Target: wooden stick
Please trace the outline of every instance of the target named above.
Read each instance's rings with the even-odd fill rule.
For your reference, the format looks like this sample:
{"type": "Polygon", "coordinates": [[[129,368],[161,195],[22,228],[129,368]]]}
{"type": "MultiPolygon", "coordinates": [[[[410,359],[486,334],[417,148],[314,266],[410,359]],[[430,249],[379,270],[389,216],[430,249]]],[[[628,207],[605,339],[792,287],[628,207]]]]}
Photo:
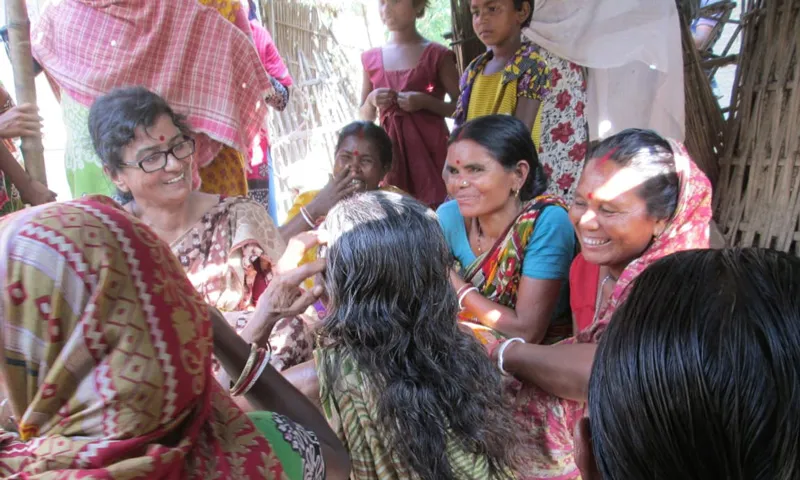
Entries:
{"type": "MultiPolygon", "coordinates": [[[[18,104],[37,104],[34,73],[30,39],[30,24],[25,0],[6,0],[6,15],[8,22],[8,28],[11,58],[17,100],[18,104]]],[[[22,137],[21,150],[26,170],[32,178],[47,186],[44,156],[44,150],[41,137],[22,137]]]]}

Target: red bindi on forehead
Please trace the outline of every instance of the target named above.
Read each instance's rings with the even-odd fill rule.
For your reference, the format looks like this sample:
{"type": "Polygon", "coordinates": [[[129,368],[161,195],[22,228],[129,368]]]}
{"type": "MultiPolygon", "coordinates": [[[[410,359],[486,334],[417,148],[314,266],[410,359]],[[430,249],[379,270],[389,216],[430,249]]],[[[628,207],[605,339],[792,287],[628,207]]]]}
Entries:
{"type": "Polygon", "coordinates": [[[456,159],[455,161],[456,165],[461,165],[461,161],[460,159],[456,159]]]}
{"type": "Polygon", "coordinates": [[[590,193],[587,194],[587,199],[592,200],[594,199],[594,194],[590,192],[590,193]]]}
{"type": "Polygon", "coordinates": [[[159,135],[159,140],[160,142],[164,142],[165,140],[165,136],[161,135],[160,137],[159,135]]]}
{"type": "Polygon", "coordinates": [[[356,148],[353,152],[354,157],[355,156],[358,156],[359,154],[358,148],[357,150],[356,148]]]}

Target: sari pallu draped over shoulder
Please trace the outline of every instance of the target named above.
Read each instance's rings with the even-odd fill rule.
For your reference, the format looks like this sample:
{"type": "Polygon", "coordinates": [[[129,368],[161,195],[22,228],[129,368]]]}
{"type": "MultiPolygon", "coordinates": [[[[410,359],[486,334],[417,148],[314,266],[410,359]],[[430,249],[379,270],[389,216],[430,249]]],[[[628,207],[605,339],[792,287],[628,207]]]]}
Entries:
{"type": "MultiPolygon", "coordinates": [[[[550,207],[568,208],[559,197],[549,195],[541,195],[525,203],[520,213],[489,251],[477,258],[462,271],[465,281],[474,285],[484,297],[494,302],[512,309],[516,306],[518,289],[522,274],[522,266],[526,248],[533,235],[537,220],[544,209],[550,207]]],[[[470,314],[463,312],[459,316],[459,320],[468,326],[484,345],[505,337],[498,332],[482,325],[470,314]]],[[[566,318],[551,325],[545,337],[545,343],[552,343],[567,336],[570,320],[566,318]]]]}
{"type": "MultiPolygon", "coordinates": [[[[562,343],[597,343],[616,310],[628,296],[631,286],[640,273],[653,263],[668,255],[679,251],[709,248],[709,224],[712,214],[711,207],[712,189],[708,179],[689,157],[683,145],[670,140],[680,181],[680,190],[677,208],[666,228],[641,255],[627,266],[618,280],[607,306],[596,315],[597,320],[592,326],[581,331],[577,336],[567,339],[562,343]]],[[[530,480],[547,479],[573,479],[579,476],[574,457],[573,434],[576,422],[585,414],[585,403],[563,399],[550,394],[534,384],[524,384],[514,379],[508,386],[508,392],[515,404],[515,416],[522,430],[530,454],[526,461],[522,478],[530,480]]]]}
{"type": "Polygon", "coordinates": [[[104,197],[88,197],[81,200],[24,210],[0,220],[0,272],[3,284],[0,318],[3,353],[0,363],[3,385],[19,433],[0,430],[0,475],[45,478],[159,479],[208,478],[209,472],[217,472],[218,478],[287,478],[272,446],[211,376],[212,333],[207,305],[191,285],[169,248],[151,230],[104,197]]]}
{"type": "Polygon", "coordinates": [[[188,0],[166,1],[136,0],[63,0],[49,2],[34,26],[31,37],[33,54],[51,78],[75,100],[87,108],[99,97],[118,87],[142,85],[163,97],[175,111],[186,116],[193,131],[198,132],[195,159],[199,167],[206,167],[225,145],[241,152],[247,152],[264,121],[267,112],[265,99],[276,95],[252,41],[252,33],[244,11],[237,0],[188,0]]]}

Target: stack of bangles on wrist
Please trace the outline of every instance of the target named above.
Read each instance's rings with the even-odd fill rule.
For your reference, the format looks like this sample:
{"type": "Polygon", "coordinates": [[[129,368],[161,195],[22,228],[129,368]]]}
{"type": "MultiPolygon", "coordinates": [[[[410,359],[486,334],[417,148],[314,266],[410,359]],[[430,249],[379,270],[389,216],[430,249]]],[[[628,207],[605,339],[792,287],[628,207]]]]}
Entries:
{"type": "Polygon", "coordinates": [[[246,364],[238,379],[230,389],[231,396],[238,396],[246,394],[255,384],[258,379],[262,374],[271,359],[272,351],[271,346],[267,344],[268,349],[261,348],[252,342],[249,356],[246,364]]]}
{"type": "Polygon", "coordinates": [[[309,226],[311,229],[315,229],[317,225],[315,223],[305,207],[300,207],[300,213],[302,217],[309,226]]]}
{"type": "Polygon", "coordinates": [[[473,291],[478,291],[477,287],[476,287],[470,283],[467,283],[457,290],[457,295],[459,308],[462,312],[465,308],[463,304],[463,301],[467,295],[473,291]]]}

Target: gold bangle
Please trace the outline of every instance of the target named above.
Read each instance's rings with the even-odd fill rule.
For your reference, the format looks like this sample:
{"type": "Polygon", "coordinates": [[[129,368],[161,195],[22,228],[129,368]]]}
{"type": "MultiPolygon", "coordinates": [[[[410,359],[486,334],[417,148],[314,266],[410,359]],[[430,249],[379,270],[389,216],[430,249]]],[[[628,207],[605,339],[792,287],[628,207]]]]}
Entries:
{"type": "Polygon", "coordinates": [[[234,385],[230,389],[231,392],[234,392],[240,389],[254,366],[256,359],[258,355],[258,346],[254,343],[250,343],[250,353],[246,364],[243,370],[234,385]]]}

